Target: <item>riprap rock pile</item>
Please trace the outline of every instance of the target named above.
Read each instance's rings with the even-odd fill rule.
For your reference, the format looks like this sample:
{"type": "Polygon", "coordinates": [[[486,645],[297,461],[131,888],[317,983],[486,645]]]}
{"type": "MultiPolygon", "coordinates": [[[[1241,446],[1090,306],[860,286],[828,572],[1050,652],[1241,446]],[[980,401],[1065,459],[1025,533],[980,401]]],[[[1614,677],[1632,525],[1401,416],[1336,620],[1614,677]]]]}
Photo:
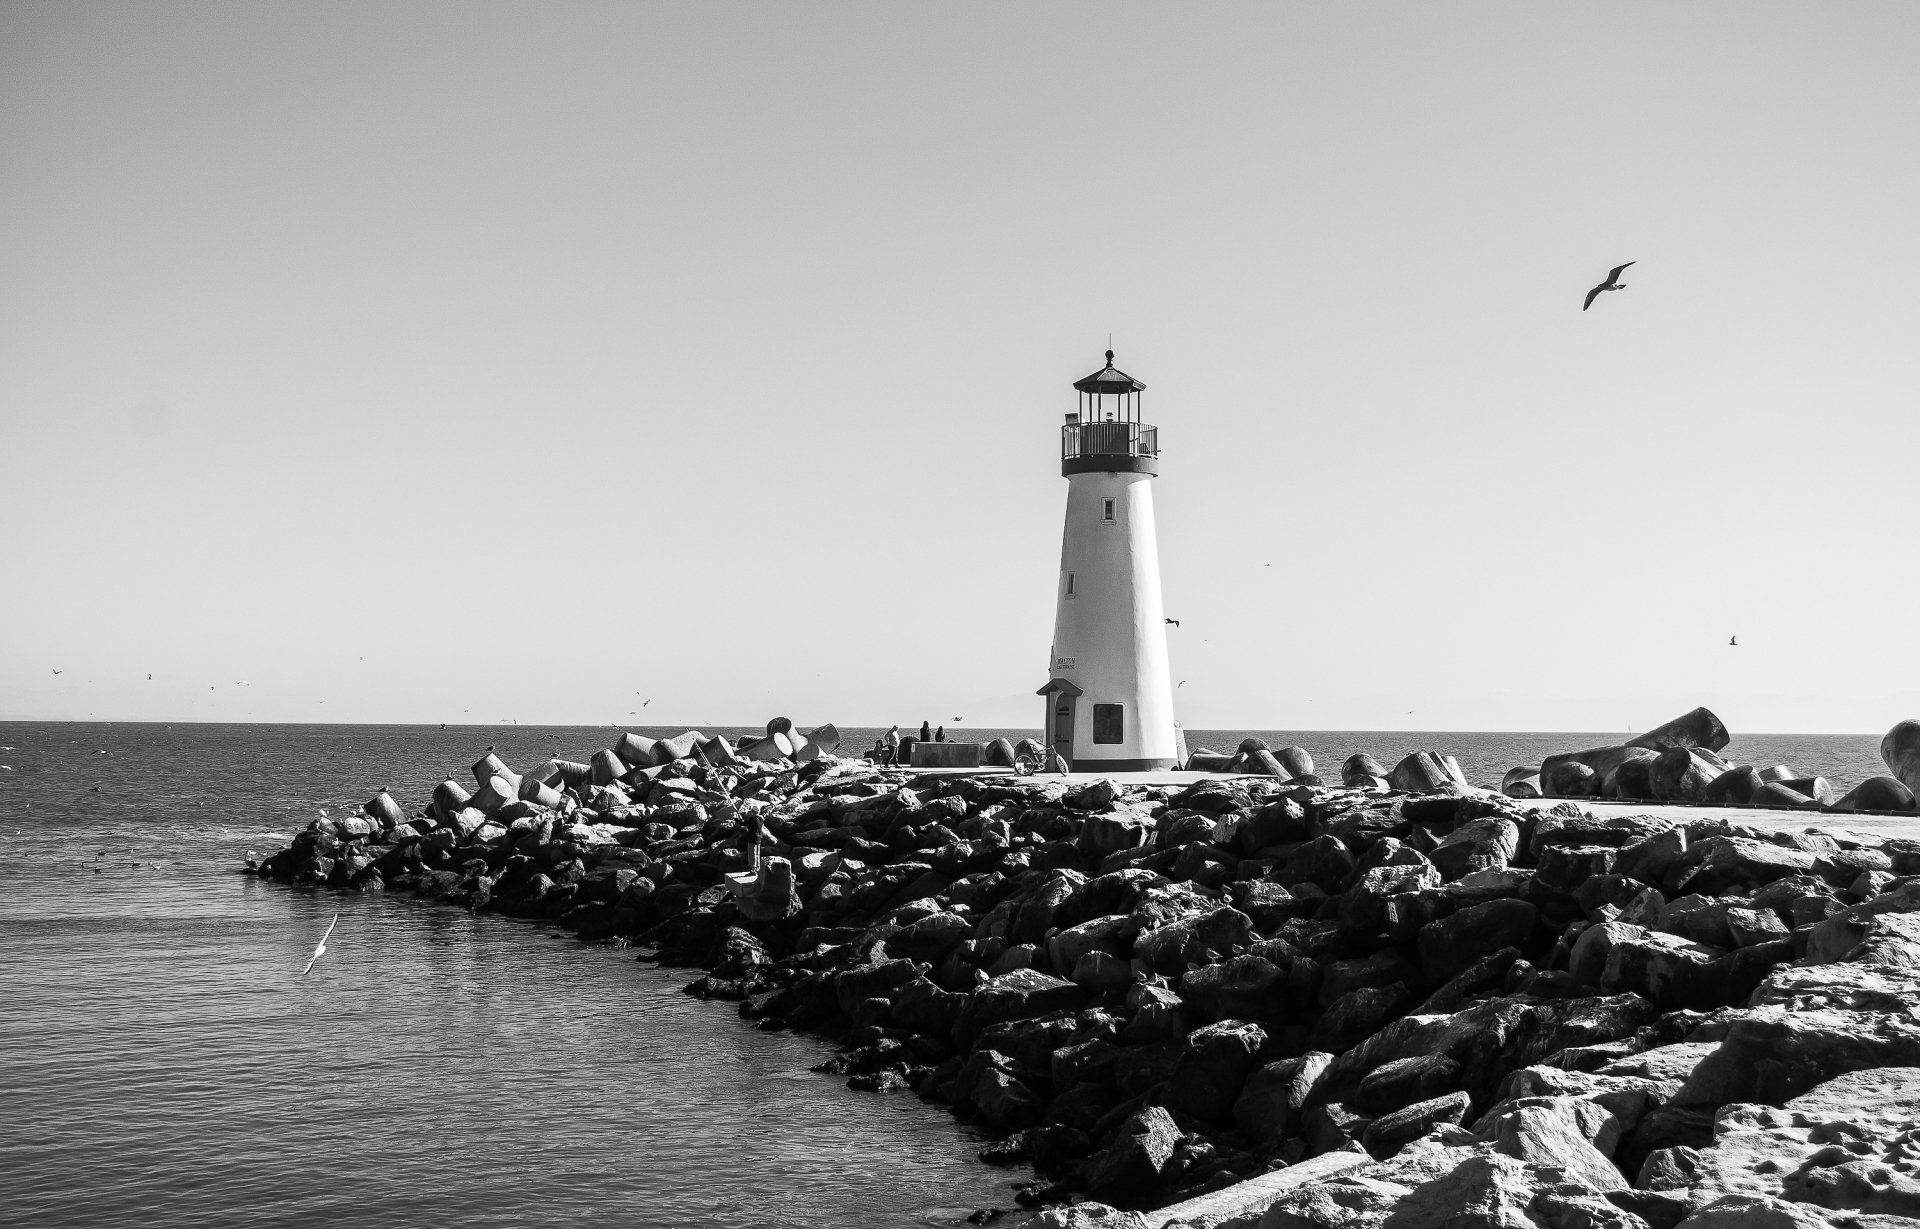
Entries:
{"type": "MultiPolygon", "coordinates": [[[[1750,1203],[1862,1208],[1879,1178],[1829,1149],[1776,1173],[1753,1157],[1842,1131],[1809,1128],[1797,1097],[1842,1104],[1831,1080],[1898,1082],[1881,1069],[1919,1065],[1920,843],[1587,812],[1569,802],[1538,814],[1502,795],[1318,786],[1266,776],[1147,787],[1030,776],[916,774],[802,749],[752,760],[695,739],[642,770],[627,738],[588,765],[556,763],[518,778],[492,757],[475,766],[478,794],[446,781],[412,818],[383,791],[354,819],[317,821],[256,869],[274,878],[349,888],[402,886],[446,902],[547,920],[706,971],[690,991],[736,1002],[747,1020],[829,1034],[845,1045],[831,1066],[860,1088],[912,1090],[999,1131],[992,1158],[1028,1161],[1049,1179],[1027,1192],[1037,1202],[1082,1195],[1143,1208],[1234,1184],[1328,1152],[1364,1151],[1361,1169],[1301,1186],[1264,1213],[1268,1225],[1376,1225],[1414,1205],[1533,1218],[1485,1223],[1658,1226],[1750,1203]]],[[[1868,1147],[1875,1164],[1904,1163],[1903,1144],[1868,1147]]]]}

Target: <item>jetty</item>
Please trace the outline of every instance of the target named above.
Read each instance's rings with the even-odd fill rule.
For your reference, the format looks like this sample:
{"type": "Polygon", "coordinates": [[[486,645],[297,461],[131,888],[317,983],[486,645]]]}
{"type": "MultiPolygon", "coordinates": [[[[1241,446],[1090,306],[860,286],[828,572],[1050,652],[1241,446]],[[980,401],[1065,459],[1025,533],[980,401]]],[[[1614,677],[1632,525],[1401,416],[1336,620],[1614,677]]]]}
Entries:
{"type": "Polygon", "coordinates": [[[586,764],[555,760],[520,774],[489,753],[474,766],[475,789],[447,779],[411,812],[383,789],[355,817],[317,820],[251,871],[276,880],[346,891],[406,889],[447,904],[543,921],[701,973],[687,992],[732,1003],[751,1027],[805,1029],[840,1044],[826,1069],[861,1090],[916,1093],[995,1135],[983,1157],[1034,1168],[1020,1198],[1044,1225],[1300,1227],[1513,1224],[1704,1229],[1718,1225],[1893,1226],[1920,1212],[1920,940],[1920,722],[1896,725],[1881,747],[1889,772],[1841,793],[1790,773],[1724,761],[1725,727],[1699,709],[1626,747],[1568,752],[1489,789],[1468,785],[1443,753],[1416,750],[1390,769],[1354,755],[1327,781],[1299,747],[1193,753],[1223,771],[1063,774],[887,765],[839,756],[832,726],[802,733],[782,718],[743,748],[693,732],[667,741],[626,734],[586,764]],[[1742,805],[1704,800],[1727,777],[1754,787],[1742,805]]]}

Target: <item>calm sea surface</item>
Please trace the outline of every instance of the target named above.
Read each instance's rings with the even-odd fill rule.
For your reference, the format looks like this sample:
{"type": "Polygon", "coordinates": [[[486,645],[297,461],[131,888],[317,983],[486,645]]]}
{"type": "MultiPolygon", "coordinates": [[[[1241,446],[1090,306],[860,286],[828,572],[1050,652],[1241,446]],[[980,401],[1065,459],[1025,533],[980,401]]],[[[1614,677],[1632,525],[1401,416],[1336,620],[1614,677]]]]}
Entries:
{"type": "MultiPolygon", "coordinates": [[[[411,809],[450,768],[458,775],[490,744],[518,768],[558,753],[582,759],[612,739],[608,728],[0,723],[0,925],[0,1224],[108,1226],[287,1224],[877,1226],[958,1224],[974,1207],[1011,1205],[1011,1182],[1028,1175],[978,1163],[978,1138],[912,1096],[862,1094],[807,1070],[829,1052],[818,1040],[745,1028],[729,1004],[699,1002],[678,992],[688,975],[640,964],[620,950],[585,947],[543,926],[419,903],[404,893],[343,896],[261,882],[235,873],[245,851],[270,852],[321,809],[351,810],[383,784],[411,809]],[[310,978],[298,971],[335,912],[341,922],[310,978]]],[[[1551,752],[1617,741],[1619,735],[1189,731],[1191,746],[1230,750],[1248,735],[1307,748],[1326,772],[1360,749],[1389,764],[1415,748],[1452,752],[1479,783],[1551,752]]],[[[1881,769],[1872,737],[1750,736],[1728,754],[1829,776],[1841,789],[1881,769]]],[[[850,746],[869,746],[878,730],[848,729],[850,746]]],[[[966,729],[967,738],[1026,732],[966,729]]]]}

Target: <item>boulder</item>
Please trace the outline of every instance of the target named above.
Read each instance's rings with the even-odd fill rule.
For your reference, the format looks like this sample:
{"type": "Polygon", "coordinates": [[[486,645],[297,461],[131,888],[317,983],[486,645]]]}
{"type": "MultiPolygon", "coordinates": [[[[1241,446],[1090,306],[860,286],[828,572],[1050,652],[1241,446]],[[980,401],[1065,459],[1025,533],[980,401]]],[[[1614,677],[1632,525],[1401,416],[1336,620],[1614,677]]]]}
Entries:
{"type": "Polygon", "coordinates": [[[1200,1017],[1218,1020],[1234,1018],[1288,1023],[1291,1019],[1290,1005],[1286,996],[1287,972],[1260,956],[1248,954],[1190,970],[1180,979],[1179,997],[1193,1007],[1200,1017]]]}
{"type": "Polygon", "coordinates": [[[1258,1024],[1230,1019],[1190,1032],[1170,1078],[1155,1100],[1175,1114],[1185,1114],[1217,1126],[1231,1126],[1233,1108],[1242,1093],[1246,1081],[1258,1065],[1257,1056],[1266,1040],[1266,1033],[1258,1024]]]}
{"type": "Polygon", "coordinates": [[[1423,972],[1428,985],[1440,986],[1469,969],[1475,963],[1507,948],[1524,949],[1528,946],[1539,914],[1535,906],[1523,900],[1498,899],[1467,907],[1421,928],[1417,942],[1423,972]]]}
{"type": "Polygon", "coordinates": [[[1088,992],[1073,982],[1050,976],[1033,969],[1019,969],[987,980],[975,989],[953,1027],[954,1045],[968,1049],[980,1032],[991,1025],[1011,1020],[1027,1019],[1057,1011],[1075,1009],[1086,1003],[1088,992]]]}
{"type": "Polygon", "coordinates": [[[1519,850],[1520,827],[1510,819],[1496,816],[1467,822],[1445,837],[1426,856],[1444,879],[1453,880],[1474,871],[1506,868],[1519,850]]]}
{"type": "Polygon", "coordinates": [[[1303,1108],[1309,1103],[1317,1083],[1334,1058],[1326,1052],[1310,1052],[1262,1066],[1248,1076],[1232,1111],[1234,1121],[1245,1132],[1263,1143],[1276,1144],[1300,1134],[1303,1108]]]}
{"type": "Polygon", "coordinates": [[[1767,883],[1790,876],[1811,873],[1817,860],[1814,854],[1770,842],[1730,836],[1710,836],[1689,847],[1685,858],[1695,866],[1673,887],[1709,896],[1749,892],[1767,883]]]}
{"type": "Polygon", "coordinates": [[[1355,1106],[1364,1112],[1376,1115],[1388,1114],[1419,1102],[1439,1097],[1457,1087],[1461,1068],[1459,1063],[1443,1055],[1423,1055],[1389,1061],[1369,1072],[1361,1081],[1352,1099],[1355,1106]]]}
{"type": "Polygon", "coordinates": [[[1180,1132],[1169,1113],[1159,1106],[1150,1106],[1131,1115],[1115,1133],[1110,1143],[1087,1163],[1085,1185],[1089,1193],[1097,1197],[1127,1200],[1155,1188],[1179,1141],[1180,1132]]]}
{"type": "Polygon", "coordinates": [[[1694,1207],[1710,1208],[1730,1196],[1767,1197],[1841,1213],[1920,1218],[1920,1180],[1914,1177],[1916,1147],[1920,1144],[1920,1070],[1910,1066],[1862,1069],[1825,1081],[1777,1107],[1755,1104],[1728,1105],[1716,1116],[1713,1145],[1694,1154],[1688,1200],[1694,1207]]]}
{"type": "Polygon", "coordinates": [[[1471,1107],[1471,1098],[1464,1091],[1455,1091],[1409,1105],[1374,1119],[1365,1129],[1360,1140],[1368,1152],[1378,1158],[1391,1157],[1408,1144],[1424,1136],[1442,1124],[1458,1126],[1471,1107]]]}

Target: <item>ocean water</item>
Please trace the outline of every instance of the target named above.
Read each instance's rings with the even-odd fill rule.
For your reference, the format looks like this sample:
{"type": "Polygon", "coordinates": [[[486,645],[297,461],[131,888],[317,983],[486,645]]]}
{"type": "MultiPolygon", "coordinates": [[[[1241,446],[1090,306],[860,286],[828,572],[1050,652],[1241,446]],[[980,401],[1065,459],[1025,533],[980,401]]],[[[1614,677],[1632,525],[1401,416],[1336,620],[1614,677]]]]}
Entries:
{"type": "MultiPolygon", "coordinates": [[[[246,850],[268,853],[323,808],[339,815],[386,785],[410,808],[450,769],[459,777],[488,745],[521,768],[557,754],[584,759],[614,736],[608,728],[21,723],[0,725],[0,987],[0,1224],[119,1226],[302,1224],[884,1226],[957,1224],[975,1207],[1012,1205],[1011,1183],[1029,1175],[979,1163],[980,1138],[911,1095],[860,1094],[808,1069],[830,1051],[817,1039],[748,1029],[728,1004],[696,1001],[678,992],[691,974],[639,964],[624,950],[586,947],[545,926],[425,904],[402,892],[347,896],[268,883],[235,873],[246,850]],[[299,969],[336,912],[341,921],[310,977],[299,969]]],[[[1247,736],[1306,748],[1327,773],[1361,749],[1389,764],[1415,748],[1452,752],[1479,783],[1552,752],[1617,741],[1620,735],[1189,731],[1190,745],[1229,751],[1247,736]]],[[[1728,754],[1829,776],[1840,789],[1880,770],[1875,737],[1750,736],[1728,754]]],[[[869,746],[880,730],[847,729],[850,747],[869,746]]],[[[969,729],[949,734],[976,738],[1032,732],[969,729]]]]}

